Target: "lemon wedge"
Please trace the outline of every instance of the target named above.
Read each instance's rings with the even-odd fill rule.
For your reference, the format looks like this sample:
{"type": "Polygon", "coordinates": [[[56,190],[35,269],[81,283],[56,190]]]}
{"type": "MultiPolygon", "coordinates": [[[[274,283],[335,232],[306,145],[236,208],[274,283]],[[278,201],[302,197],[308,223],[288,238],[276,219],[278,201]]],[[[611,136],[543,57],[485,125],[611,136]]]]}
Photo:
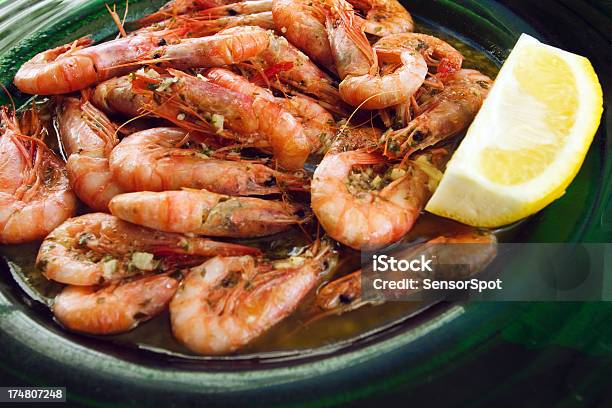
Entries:
{"type": "Polygon", "coordinates": [[[426,211],[477,227],[497,227],[511,223],[535,213],[563,195],[580,168],[599,125],[603,109],[602,90],[592,66],[586,58],[544,44],[524,33],[503,66],[488,96],[462,142],[450,161],[437,189],[426,206],[426,211]]]}

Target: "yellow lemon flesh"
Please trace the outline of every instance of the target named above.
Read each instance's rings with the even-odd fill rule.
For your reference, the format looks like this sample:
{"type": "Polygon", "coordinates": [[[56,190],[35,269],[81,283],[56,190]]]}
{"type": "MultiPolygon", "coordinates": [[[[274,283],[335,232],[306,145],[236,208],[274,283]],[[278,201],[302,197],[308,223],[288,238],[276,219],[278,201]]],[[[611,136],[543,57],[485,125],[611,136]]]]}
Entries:
{"type": "Polygon", "coordinates": [[[540,210],[562,195],[579,170],[598,127],[603,109],[602,91],[596,75],[588,59],[541,43],[528,35],[523,34],[502,68],[485,102],[458,149],[453,156],[439,185],[426,207],[429,212],[467,224],[480,227],[497,227],[517,221],[540,210]]]}

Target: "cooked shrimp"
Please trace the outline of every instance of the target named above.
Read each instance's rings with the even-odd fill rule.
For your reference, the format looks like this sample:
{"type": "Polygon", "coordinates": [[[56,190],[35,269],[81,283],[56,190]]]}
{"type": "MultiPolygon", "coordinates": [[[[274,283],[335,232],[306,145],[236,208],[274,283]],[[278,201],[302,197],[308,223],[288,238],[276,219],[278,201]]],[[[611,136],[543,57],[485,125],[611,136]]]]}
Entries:
{"type": "Polygon", "coordinates": [[[361,284],[361,269],[332,281],[319,288],[316,295],[314,304],[315,308],[315,313],[328,312],[332,311],[338,314],[340,314],[357,308],[365,304],[361,300],[362,287],[361,284]]]}
{"type": "Polygon", "coordinates": [[[117,282],[128,277],[159,271],[176,269],[174,262],[179,262],[187,254],[193,257],[229,256],[260,253],[257,249],[241,245],[213,241],[208,239],[189,237],[185,235],[157,231],[131,224],[111,215],[102,213],[89,213],[66,221],[50,233],[42,243],[36,261],[36,265],[48,279],[71,285],[85,286],[117,282]]]}
{"type": "Polygon", "coordinates": [[[364,30],[366,33],[382,37],[397,33],[413,32],[414,28],[414,23],[410,14],[403,5],[396,0],[348,0],[354,7],[365,12],[366,16],[364,26],[364,30]]]}
{"type": "Polygon", "coordinates": [[[157,32],[165,30],[172,30],[177,33],[176,38],[192,38],[209,36],[220,32],[225,29],[241,26],[256,26],[265,29],[274,29],[275,27],[271,10],[258,13],[230,16],[224,16],[214,19],[210,19],[207,14],[182,16],[161,21],[151,26],[144,27],[129,34],[134,35],[151,32],[157,32]]]}
{"type": "Polygon", "coordinates": [[[213,83],[221,86],[227,89],[241,93],[241,94],[255,96],[264,98],[269,101],[273,102],[276,100],[272,92],[251,82],[246,78],[224,68],[212,68],[205,73],[204,77],[213,83]]]}
{"type": "Polygon", "coordinates": [[[115,145],[119,142],[116,136],[116,129],[106,116],[87,101],[82,102],[75,98],[68,97],[59,99],[57,106],[57,119],[58,129],[65,153],[68,157],[66,168],[71,187],[78,197],[91,208],[97,211],[108,211],[108,203],[112,197],[123,192],[111,176],[108,163],[108,157],[115,145]]]}
{"type": "Polygon", "coordinates": [[[116,334],[131,330],[141,323],[154,317],[165,309],[178,288],[178,280],[162,275],[155,275],[124,283],[114,284],[100,289],[90,286],[68,286],[55,298],[53,308],[54,316],[67,328],[74,331],[100,335],[116,334]]]}
{"type": "Polygon", "coordinates": [[[164,45],[151,52],[152,60],[159,59],[162,65],[179,69],[214,67],[239,63],[261,54],[269,45],[269,35],[267,31],[259,27],[253,26],[240,26],[224,30],[214,35],[195,38],[185,38],[177,43],[164,45]]]}
{"type": "Polygon", "coordinates": [[[320,281],[329,259],[329,248],[325,247],[316,254],[310,253],[271,263],[258,260],[250,256],[228,258],[216,257],[195,268],[191,269],[170,304],[172,330],[175,337],[193,351],[202,354],[220,354],[232,352],[248,344],[293,312],[304,298],[320,281]]]}
{"type": "Polygon", "coordinates": [[[378,58],[368,41],[359,22],[356,17],[352,8],[345,0],[330,0],[331,4],[327,13],[326,26],[333,55],[338,73],[342,81],[339,87],[340,94],[343,100],[349,104],[367,109],[381,109],[406,102],[422,85],[427,74],[427,66],[420,54],[403,51],[399,53],[401,64],[394,72],[383,75],[379,73],[378,58]]]}
{"type": "Polygon", "coordinates": [[[76,198],[70,188],[64,164],[44,143],[43,138],[46,132],[38,120],[36,112],[31,110],[28,114],[30,123],[26,125],[34,131],[31,135],[24,134],[16,118],[5,106],[0,111],[2,126],[0,137],[0,243],[7,244],[23,243],[41,239],[65,220],[73,215],[76,209],[76,198]]]}
{"type": "Polygon", "coordinates": [[[128,72],[134,68],[123,64],[131,63],[147,56],[149,52],[158,48],[160,43],[163,39],[163,33],[149,33],[151,34],[126,37],[91,46],[92,41],[88,38],[83,38],[72,43],[39,53],[21,67],[15,75],[14,82],[18,89],[24,93],[46,95],[70,93],[90,86],[106,79],[128,72]]]}
{"type": "MultiPolygon", "coordinates": [[[[428,259],[434,259],[433,267],[434,271],[432,278],[439,279],[449,279],[455,276],[447,276],[454,271],[447,266],[456,265],[461,268],[459,279],[468,279],[483,271],[495,257],[497,250],[495,234],[474,231],[472,232],[463,232],[448,236],[440,236],[421,244],[414,245],[402,253],[401,259],[414,259],[422,255],[426,255],[428,259]],[[467,268],[468,274],[464,274],[467,268]]],[[[313,315],[310,321],[332,314],[342,314],[366,305],[382,303],[382,299],[362,299],[362,270],[358,270],[326,284],[318,290],[315,299],[312,309],[309,314],[313,315]]],[[[414,276],[413,279],[421,279],[421,276],[414,276]]]]}
{"type": "MultiPolygon", "coordinates": [[[[130,76],[122,76],[110,79],[99,84],[94,89],[90,96],[91,102],[98,108],[108,114],[120,114],[134,117],[138,116],[143,112],[141,108],[148,103],[149,99],[132,91],[132,85],[130,76]]],[[[175,109],[173,113],[175,117],[179,112],[175,109]]]]}
{"type": "Polygon", "coordinates": [[[269,91],[250,82],[245,78],[223,68],[213,68],[206,73],[206,78],[214,83],[243,94],[257,96],[279,104],[288,112],[300,120],[304,132],[310,141],[311,147],[311,151],[317,150],[323,145],[333,138],[335,131],[335,122],[333,116],[326,109],[322,107],[314,100],[303,95],[295,95],[284,98],[277,98],[269,91]]]}
{"type": "Polygon", "coordinates": [[[270,235],[283,231],[291,225],[299,223],[300,219],[296,214],[300,208],[277,201],[246,197],[233,197],[209,192],[205,190],[188,190],[178,191],[152,192],[138,192],[119,195],[112,200],[110,206],[112,214],[128,222],[167,232],[192,233],[216,237],[250,238],[270,235]]]}
{"type": "Polygon", "coordinates": [[[200,11],[229,4],[235,3],[237,0],[171,0],[160,8],[158,12],[152,13],[135,22],[136,26],[144,26],[169,18],[200,11]]]}
{"type": "Polygon", "coordinates": [[[390,35],[380,39],[374,46],[374,49],[381,60],[399,62],[399,56],[403,50],[421,53],[429,66],[435,67],[435,72],[441,79],[445,79],[461,69],[463,61],[463,55],[448,43],[436,37],[420,33],[403,33],[390,35]]]}
{"type": "Polygon", "coordinates": [[[272,5],[273,17],[276,28],[292,44],[304,52],[310,59],[324,67],[331,72],[335,72],[335,66],[325,26],[325,16],[321,9],[315,5],[320,0],[274,0],[272,5]]]}
{"type": "Polygon", "coordinates": [[[200,11],[190,18],[201,18],[218,19],[224,17],[242,15],[247,15],[268,12],[272,12],[272,0],[249,0],[215,7],[200,11]]]}
{"type": "Polygon", "coordinates": [[[266,11],[264,12],[234,16],[221,17],[214,20],[199,21],[199,20],[194,21],[189,24],[191,36],[203,36],[215,34],[225,29],[227,29],[242,26],[255,26],[263,29],[270,30],[275,28],[272,12],[270,11],[266,11]]]}
{"type": "MultiPolygon", "coordinates": [[[[161,89],[167,86],[164,81],[173,81],[171,77],[161,77],[154,69],[108,80],[95,87],[90,97],[93,104],[108,114],[118,114],[130,117],[133,119],[144,115],[160,117],[173,123],[177,126],[195,133],[218,136],[247,144],[253,147],[268,148],[270,143],[258,137],[256,141],[253,135],[243,135],[224,129],[216,128],[210,123],[211,119],[210,113],[206,118],[195,111],[186,111],[184,103],[177,101],[171,96],[166,100],[150,89],[154,84],[161,89]]],[[[124,129],[125,125],[120,128],[124,129]]]]}
{"type": "Polygon", "coordinates": [[[67,45],[40,53],[22,66],[15,76],[15,85],[23,92],[43,95],[68,93],[83,89],[99,82],[134,70],[140,63],[155,62],[162,65],[183,69],[201,67],[213,67],[242,62],[259,54],[269,46],[269,37],[267,31],[257,26],[233,27],[231,34],[216,34],[208,37],[192,38],[183,38],[168,44],[165,38],[175,30],[148,31],[92,46],[90,39],[82,39],[72,45],[67,45]]]}
{"type": "Polygon", "coordinates": [[[326,146],[329,146],[335,135],[337,130],[334,118],[330,112],[324,108],[315,100],[304,95],[296,94],[283,98],[276,98],[287,111],[300,120],[304,128],[304,132],[309,138],[313,147],[318,146],[317,153],[326,152],[326,146]]]}
{"type": "Polygon", "coordinates": [[[441,149],[427,153],[425,157],[403,165],[390,166],[384,174],[376,174],[371,168],[358,172],[353,172],[359,167],[384,164],[384,160],[378,155],[361,150],[353,151],[339,151],[332,149],[326,155],[315,171],[311,187],[311,206],[321,225],[332,238],[352,248],[359,250],[371,250],[383,247],[397,241],[410,231],[435,186],[435,177],[441,175],[438,170],[445,162],[448,151],[441,149]]]}
{"type": "Polygon", "coordinates": [[[235,195],[262,195],[279,193],[283,187],[291,188],[302,187],[305,182],[299,177],[273,170],[260,164],[236,161],[228,161],[212,159],[197,150],[177,147],[187,138],[188,132],[175,128],[156,128],[132,134],[124,139],[112,152],[110,158],[111,172],[119,184],[128,191],[154,191],[177,190],[184,187],[209,190],[220,194],[235,195]]]}
{"type": "Polygon", "coordinates": [[[170,78],[140,78],[148,84],[142,88],[142,92],[152,92],[168,101],[172,105],[182,107],[184,112],[197,112],[198,116],[203,118],[214,115],[224,122],[217,122],[220,131],[225,125],[229,130],[245,135],[252,135],[267,142],[271,149],[278,164],[284,168],[292,170],[301,169],[311,151],[317,148],[304,132],[301,124],[278,104],[259,94],[244,94],[234,91],[201,78],[195,77],[177,70],[169,70],[170,78]],[[167,81],[167,86],[162,85],[167,81]]]}
{"type": "Polygon", "coordinates": [[[168,120],[175,119],[182,112],[176,107],[167,103],[162,103],[157,99],[153,98],[151,93],[136,92],[132,87],[132,75],[111,78],[101,83],[96,86],[90,96],[91,102],[97,107],[106,113],[112,115],[119,114],[134,118],[150,112],[168,120]]]}
{"type": "Polygon", "coordinates": [[[399,157],[426,148],[455,135],[467,128],[471,123],[478,112],[493,82],[489,77],[475,70],[462,69],[447,79],[443,91],[427,95],[420,105],[416,117],[405,128],[388,132],[386,138],[388,146],[387,153],[390,157],[399,157]]]}
{"type": "Polygon", "coordinates": [[[269,47],[252,60],[258,65],[264,67],[264,80],[269,80],[274,87],[273,78],[269,78],[268,70],[279,77],[280,81],[296,89],[305,94],[311,95],[330,106],[335,107],[342,107],[342,100],[339,95],[337,87],[333,79],[315,64],[302,52],[284,38],[269,32],[269,47]]]}
{"type": "Polygon", "coordinates": [[[264,75],[270,70],[285,83],[305,93],[313,95],[331,105],[336,106],[341,103],[338,92],[332,79],[320,69],[304,54],[292,45],[283,37],[278,37],[272,32],[256,26],[240,26],[225,29],[212,36],[197,38],[185,38],[176,43],[164,45],[151,52],[151,62],[159,61],[159,65],[178,69],[215,67],[240,63],[248,60],[256,62],[257,67],[261,67],[264,75]]]}
{"type": "MultiPolygon", "coordinates": [[[[181,128],[191,132],[195,136],[211,141],[209,136],[219,136],[243,144],[247,144],[252,147],[269,148],[267,141],[254,140],[253,135],[242,135],[223,129],[216,128],[206,119],[194,111],[193,114],[185,111],[183,104],[177,104],[173,99],[165,100],[148,88],[149,82],[144,83],[142,87],[133,87],[133,82],[143,82],[138,79],[141,75],[137,73],[126,76],[113,78],[103,82],[95,87],[90,97],[92,103],[108,114],[128,116],[132,119],[118,128],[122,132],[141,117],[159,117],[171,122],[181,128]]],[[[142,76],[154,75],[161,80],[159,74],[154,70],[143,71],[142,76]]],[[[151,128],[150,125],[137,130],[145,130],[151,128]]],[[[136,132],[126,132],[130,134],[136,132]]]]}

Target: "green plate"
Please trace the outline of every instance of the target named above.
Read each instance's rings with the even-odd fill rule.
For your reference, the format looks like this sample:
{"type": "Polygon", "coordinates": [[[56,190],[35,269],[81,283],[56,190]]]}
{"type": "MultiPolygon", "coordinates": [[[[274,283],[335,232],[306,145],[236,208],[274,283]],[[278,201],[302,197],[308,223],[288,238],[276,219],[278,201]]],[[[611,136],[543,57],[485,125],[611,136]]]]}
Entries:
{"type": "MultiPolygon", "coordinates": [[[[119,348],[105,342],[66,333],[17,286],[3,265],[0,281],[0,364],[3,385],[29,384],[67,386],[70,402],[94,406],[239,405],[331,405],[372,401],[414,403],[437,405],[453,402],[488,406],[493,403],[517,401],[530,405],[586,403],[590,405],[603,404],[603,388],[611,375],[612,345],[612,305],[605,303],[467,303],[441,304],[387,330],[338,349],[308,352],[292,359],[219,359],[202,363],[170,358],[146,351],[119,348]]],[[[481,46],[493,58],[502,62],[522,31],[552,44],[589,57],[601,79],[607,106],[610,96],[609,9],[579,1],[485,1],[415,0],[407,2],[414,15],[481,46]]],[[[10,84],[17,67],[37,52],[91,33],[99,40],[115,32],[101,1],[74,1],[21,1],[0,3],[0,79],[20,103],[27,101],[10,84]]],[[[582,169],[564,197],[524,223],[517,239],[522,242],[610,242],[612,231],[612,167],[608,110],[582,169]]],[[[161,1],[134,1],[130,3],[130,19],[155,10],[161,1]]]]}

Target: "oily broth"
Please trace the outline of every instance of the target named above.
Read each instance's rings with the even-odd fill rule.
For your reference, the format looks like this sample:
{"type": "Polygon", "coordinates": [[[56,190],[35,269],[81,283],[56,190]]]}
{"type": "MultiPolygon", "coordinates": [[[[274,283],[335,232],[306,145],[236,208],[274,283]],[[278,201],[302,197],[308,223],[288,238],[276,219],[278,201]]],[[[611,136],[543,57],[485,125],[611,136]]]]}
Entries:
{"type": "MultiPolygon", "coordinates": [[[[355,338],[366,333],[381,329],[416,313],[428,305],[414,302],[391,302],[376,306],[366,306],[339,316],[333,315],[306,324],[307,317],[305,312],[313,298],[314,292],[306,298],[298,311],[242,350],[237,354],[260,354],[270,352],[296,351],[320,347],[355,338]]],[[[40,242],[21,245],[0,246],[0,254],[6,261],[16,282],[30,298],[50,306],[54,297],[64,286],[45,279],[34,264],[40,242]]],[[[194,355],[172,337],[168,311],[158,316],[127,333],[109,336],[92,336],[124,346],[142,348],[158,352],[186,356],[194,355]]],[[[429,25],[419,25],[417,31],[435,35],[447,41],[458,49],[465,57],[464,67],[477,69],[493,78],[498,74],[499,66],[492,58],[477,47],[453,37],[443,30],[429,25]]],[[[293,250],[309,245],[310,240],[301,228],[295,227],[289,231],[270,237],[239,242],[260,247],[272,258],[283,258],[293,250]]],[[[432,238],[438,235],[468,228],[457,223],[428,214],[423,214],[404,242],[432,238]]],[[[325,273],[325,281],[345,275],[359,268],[360,256],[358,252],[347,249],[339,249],[340,262],[325,273]]],[[[53,134],[48,138],[57,152],[61,153],[57,143],[57,135],[53,134]]],[[[310,231],[314,237],[316,231],[310,231]]],[[[48,129],[53,132],[53,125],[48,129]]]]}

